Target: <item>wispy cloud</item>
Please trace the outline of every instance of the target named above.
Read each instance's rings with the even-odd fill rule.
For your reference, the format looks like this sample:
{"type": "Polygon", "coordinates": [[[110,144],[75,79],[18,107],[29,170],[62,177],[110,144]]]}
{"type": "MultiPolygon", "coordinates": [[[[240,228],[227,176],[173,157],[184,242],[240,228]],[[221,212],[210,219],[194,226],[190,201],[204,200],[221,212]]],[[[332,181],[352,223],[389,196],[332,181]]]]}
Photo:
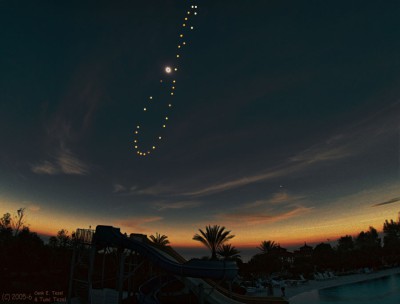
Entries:
{"type": "Polygon", "coordinates": [[[328,139],[328,144],[324,147],[319,147],[319,146],[311,148],[301,152],[295,156],[289,159],[291,160],[289,161],[310,164],[321,162],[325,162],[330,161],[342,159],[350,156],[355,154],[357,152],[351,147],[345,145],[337,147],[330,147],[331,143],[332,143],[331,139],[328,139]]]}
{"type": "Polygon", "coordinates": [[[87,165],[80,160],[74,155],[71,152],[67,151],[62,151],[58,157],[58,163],[62,172],[65,174],[82,175],[86,175],[89,173],[89,169],[87,165]]]}
{"type": "Polygon", "coordinates": [[[254,172],[243,173],[235,178],[227,179],[200,187],[195,184],[189,185],[185,182],[186,186],[176,187],[177,181],[173,185],[163,184],[157,184],[153,186],[142,188],[137,187],[133,190],[123,193],[126,195],[145,195],[181,198],[190,197],[194,198],[211,195],[257,183],[273,180],[297,174],[301,174],[317,166],[329,164],[333,164],[337,162],[357,155],[367,150],[371,145],[375,145],[381,141],[386,135],[391,135],[398,130],[398,117],[400,101],[379,112],[370,117],[366,117],[364,120],[356,122],[352,125],[341,128],[334,134],[322,141],[294,154],[293,156],[281,161],[279,165],[254,172]]]}
{"type": "Polygon", "coordinates": [[[121,185],[123,187],[118,190],[120,191],[113,191],[120,195],[125,196],[143,195],[156,196],[162,196],[167,194],[171,194],[171,188],[163,185],[156,185],[148,187],[142,187],[142,188],[136,185],[134,185],[130,187],[126,187],[121,185]]]}
{"type": "Polygon", "coordinates": [[[198,190],[182,193],[182,195],[189,196],[202,196],[225,191],[239,187],[258,182],[276,178],[292,173],[301,169],[305,165],[301,164],[295,164],[295,165],[284,167],[272,169],[266,173],[258,174],[250,176],[247,176],[229,181],[222,183],[218,183],[198,190]]]}
{"type": "Polygon", "coordinates": [[[279,167],[269,169],[267,172],[243,177],[222,183],[218,183],[201,189],[184,193],[181,195],[194,196],[201,196],[221,192],[255,183],[263,181],[270,180],[289,175],[307,168],[318,163],[333,161],[345,158],[357,152],[345,146],[335,147],[330,147],[330,145],[320,145],[301,152],[288,160],[282,165],[279,167]]]}
{"type": "Polygon", "coordinates": [[[315,166],[328,163],[331,163],[354,156],[362,152],[371,145],[375,145],[382,140],[385,136],[397,131],[399,126],[398,119],[399,107],[400,103],[398,102],[367,118],[362,121],[356,123],[352,126],[348,126],[325,140],[297,153],[297,154],[282,162],[280,166],[267,169],[263,172],[245,176],[223,182],[213,184],[203,188],[184,192],[180,195],[193,196],[203,196],[225,191],[255,183],[275,179],[306,170],[315,166]]]}
{"type": "Polygon", "coordinates": [[[57,166],[52,163],[48,161],[44,161],[42,162],[31,166],[32,173],[33,172],[37,174],[43,174],[54,175],[59,174],[59,171],[57,166]]]}
{"type": "Polygon", "coordinates": [[[39,205],[33,204],[31,204],[27,206],[27,208],[28,210],[33,212],[37,212],[41,210],[41,207],[39,205]]]}
{"type": "Polygon", "coordinates": [[[194,201],[180,201],[176,202],[164,202],[156,203],[156,205],[155,206],[158,211],[163,211],[169,209],[181,209],[194,208],[202,204],[200,203],[202,202],[194,201]]]}
{"type": "Polygon", "coordinates": [[[24,208],[30,212],[37,212],[41,210],[41,207],[37,204],[31,201],[23,201],[22,204],[23,208],[24,208]]]}
{"type": "Polygon", "coordinates": [[[244,203],[234,208],[230,211],[220,213],[215,216],[217,220],[230,225],[241,225],[245,222],[246,224],[253,225],[268,224],[282,221],[301,216],[312,211],[314,208],[305,196],[293,195],[284,190],[272,194],[269,198],[252,202],[244,203]]]}
{"type": "Polygon", "coordinates": [[[79,66],[67,89],[64,93],[55,112],[50,106],[48,102],[42,104],[43,111],[42,116],[46,120],[45,124],[44,151],[51,155],[50,158],[31,165],[31,171],[37,174],[57,175],[61,174],[74,175],[85,175],[89,174],[89,167],[72,152],[77,150],[73,146],[83,140],[90,130],[96,111],[102,99],[101,79],[99,71],[103,68],[97,63],[86,62],[79,66]]]}
{"type": "Polygon", "coordinates": [[[127,190],[126,187],[120,184],[114,184],[113,187],[113,193],[118,193],[125,192],[127,190]]]}
{"type": "Polygon", "coordinates": [[[395,203],[400,201],[400,197],[396,197],[394,198],[393,198],[389,200],[379,203],[373,205],[372,207],[374,207],[390,204],[395,203]]]}
{"type": "Polygon", "coordinates": [[[160,196],[164,195],[200,197],[233,189],[251,184],[268,180],[284,177],[307,168],[311,165],[320,162],[324,162],[336,160],[350,156],[353,153],[348,149],[344,147],[339,147],[335,149],[331,147],[314,147],[298,154],[285,162],[283,165],[269,169],[265,172],[246,176],[220,183],[218,183],[202,188],[195,190],[191,190],[184,192],[178,192],[176,188],[160,184],[141,189],[136,188],[132,191],[125,193],[127,195],[142,194],[147,195],[160,196]]]}
{"type": "Polygon", "coordinates": [[[312,211],[315,207],[307,207],[299,205],[294,205],[281,212],[272,209],[268,209],[261,212],[257,209],[244,211],[243,210],[220,214],[216,215],[217,220],[232,226],[243,225],[244,222],[250,225],[255,225],[275,223],[297,217],[302,216],[312,211]]]}
{"type": "Polygon", "coordinates": [[[307,168],[316,163],[338,160],[350,156],[353,152],[344,147],[340,147],[333,149],[330,147],[315,147],[302,152],[288,160],[282,165],[278,167],[268,169],[266,172],[242,177],[224,182],[215,184],[195,190],[191,190],[184,192],[180,192],[174,187],[160,184],[140,189],[135,187],[133,191],[129,191],[124,194],[129,195],[138,195],[136,194],[159,196],[167,195],[174,196],[184,196],[199,197],[213,194],[233,189],[251,184],[268,180],[271,180],[289,175],[307,168]]]}
{"type": "Polygon", "coordinates": [[[290,195],[288,192],[284,191],[280,191],[282,192],[277,192],[275,193],[269,198],[262,200],[257,200],[253,202],[243,204],[236,209],[243,210],[255,208],[266,207],[275,206],[279,205],[278,207],[282,205],[284,205],[298,203],[299,203],[306,198],[304,196],[300,196],[290,195]]]}
{"type": "Polygon", "coordinates": [[[121,226],[127,229],[131,229],[131,232],[143,232],[149,229],[145,226],[148,225],[148,224],[161,221],[163,218],[159,216],[134,216],[136,217],[131,217],[119,220],[118,219],[115,223],[116,226],[121,226]]]}
{"type": "Polygon", "coordinates": [[[31,171],[37,174],[58,175],[62,174],[71,175],[85,175],[89,174],[89,166],[82,161],[75,155],[70,151],[66,149],[61,149],[57,154],[51,161],[46,160],[39,163],[31,166],[31,171]]]}

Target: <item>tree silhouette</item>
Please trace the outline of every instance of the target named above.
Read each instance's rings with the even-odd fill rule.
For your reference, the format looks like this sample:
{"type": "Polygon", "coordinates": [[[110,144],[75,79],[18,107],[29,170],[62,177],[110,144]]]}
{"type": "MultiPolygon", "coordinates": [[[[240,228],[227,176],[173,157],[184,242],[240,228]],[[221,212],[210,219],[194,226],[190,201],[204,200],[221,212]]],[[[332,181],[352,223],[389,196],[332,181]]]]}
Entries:
{"type": "Polygon", "coordinates": [[[61,229],[57,234],[57,238],[59,246],[60,247],[69,247],[71,243],[71,238],[68,234],[68,231],[64,229],[61,229]]]}
{"type": "Polygon", "coordinates": [[[381,263],[381,240],[376,229],[372,227],[369,227],[369,230],[365,232],[362,230],[355,240],[355,244],[357,260],[356,262],[358,267],[378,267],[381,263]]]}
{"type": "Polygon", "coordinates": [[[0,229],[4,229],[11,228],[11,217],[10,213],[5,213],[1,219],[0,220],[0,229]]]}
{"type": "Polygon", "coordinates": [[[9,244],[13,236],[11,225],[11,217],[10,213],[5,213],[1,219],[0,217],[0,247],[4,247],[9,244]]]}
{"type": "Polygon", "coordinates": [[[320,243],[314,248],[312,257],[315,265],[322,269],[326,269],[331,268],[335,265],[336,261],[336,257],[335,252],[329,243],[320,243]]]}
{"type": "Polygon", "coordinates": [[[342,269],[352,269],[356,263],[357,259],[357,257],[354,253],[355,249],[355,244],[352,236],[348,235],[344,236],[343,236],[338,239],[338,244],[336,248],[337,257],[338,261],[338,266],[342,269]]]}
{"type": "Polygon", "coordinates": [[[13,220],[11,221],[14,231],[14,235],[15,237],[24,226],[25,222],[24,221],[25,212],[25,208],[21,208],[17,210],[17,215],[15,215],[13,220]]]}
{"type": "Polygon", "coordinates": [[[381,239],[379,238],[377,230],[374,227],[370,226],[368,231],[364,232],[365,231],[361,231],[355,241],[355,244],[358,249],[365,250],[376,250],[376,249],[381,247],[381,239]]]}
{"type": "Polygon", "coordinates": [[[200,234],[195,234],[193,239],[202,243],[208,248],[210,249],[211,253],[211,259],[217,259],[217,251],[220,247],[222,245],[226,242],[234,237],[234,235],[229,235],[231,231],[226,231],[224,226],[220,227],[219,225],[213,225],[215,226],[207,225],[205,233],[203,230],[199,229],[200,234]]]}
{"type": "Polygon", "coordinates": [[[25,220],[24,218],[25,214],[25,208],[21,208],[17,210],[17,214],[13,216],[12,217],[10,213],[5,213],[1,219],[0,220],[0,230],[9,230],[13,231],[14,236],[17,236],[21,229],[24,228],[25,220]]]}
{"type": "Polygon", "coordinates": [[[49,247],[54,248],[58,247],[58,240],[56,236],[52,236],[49,238],[49,242],[48,243],[49,247]]]}
{"type": "Polygon", "coordinates": [[[156,231],[156,235],[150,235],[150,238],[152,242],[161,246],[166,246],[170,243],[167,236],[165,235],[161,235],[157,232],[156,231]]]}
{"type": "Polygon", "coordinates": [[[397,222],[390,220],[391,221],[386,220],[383,226],[384,238],[384,252],[386,256],[385,258],[387,262],[394,264],[400,262],[400,217],[397,222]]]}
{"type": "Polygon", "coordinates": [[[354,248],[354,242],[352,236],[348,235],[344,236],[342,236],[338,241],[338,242],[337,250],[340,252],[349,252],[353,250],[354,248]]]}
{"type": "Polygon", "coordinates": [[[385,247],[400,248],[400,219],[397,223],[392,220],[390,222],[386,220],[383,227],[384,237],[384,245],[385,247]]]}
{"type": "Polygon", "coordinates": [[[235,247],[230,244],[222,244],[217,251],[218,254],[226,260],[234,260],[240,258],[239,252],[235,247]]]}
{"type": "Polygon", "coordinates": [[[262,251],[262,253],[268,254],[273,252],[275,250],[279,248],[279,244],[274,242],[275,241],[267,241],[263,240],[257,248],[262,251]]]}

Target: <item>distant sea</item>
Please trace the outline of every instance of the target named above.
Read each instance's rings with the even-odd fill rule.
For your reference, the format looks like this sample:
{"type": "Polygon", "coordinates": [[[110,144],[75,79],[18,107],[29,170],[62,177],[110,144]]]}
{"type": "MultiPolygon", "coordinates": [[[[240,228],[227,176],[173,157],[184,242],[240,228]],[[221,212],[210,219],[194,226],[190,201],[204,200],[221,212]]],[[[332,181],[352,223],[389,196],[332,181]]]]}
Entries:
{"type": "MultiPolygon", "coordinates": [[[[210,252],[207,248],[197,247],[173,247],[174,249],[186,259],[189,260],[193,258],[197,258],[208,257],[210,256],[210,252]]],[[[247,262],[256,254],[260,252],[257,248],[246,247],[242,248],[238,247],[236,248],[241,252],[239,253],[243,262],[247,262]]]]}

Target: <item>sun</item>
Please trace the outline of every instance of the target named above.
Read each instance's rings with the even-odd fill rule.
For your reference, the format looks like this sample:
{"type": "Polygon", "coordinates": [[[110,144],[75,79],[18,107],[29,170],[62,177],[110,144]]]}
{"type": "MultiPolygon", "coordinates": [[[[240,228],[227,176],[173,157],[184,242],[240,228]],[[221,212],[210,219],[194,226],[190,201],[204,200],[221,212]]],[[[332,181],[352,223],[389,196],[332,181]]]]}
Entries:
{"type": "Polygon", "coordinates": [[[172,71],[171,67],[167,66],[166,68],[165,66],[165,72],[169,74],[169,73],[173,72],[172,71]]]}

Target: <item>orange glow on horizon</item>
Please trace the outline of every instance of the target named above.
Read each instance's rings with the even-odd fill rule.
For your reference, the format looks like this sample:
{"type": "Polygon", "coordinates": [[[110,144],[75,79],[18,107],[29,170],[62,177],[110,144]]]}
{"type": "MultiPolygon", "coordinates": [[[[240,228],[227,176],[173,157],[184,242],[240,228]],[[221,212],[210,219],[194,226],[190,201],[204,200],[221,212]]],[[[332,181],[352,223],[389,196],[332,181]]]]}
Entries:
{"type": "Polygon", "coordinates": [[[335,242],[342,236],[349,235],[356,236],[362,231],[367,231],[371,225],[381,233],[385,220],[398,220],[398,205],[392,204],[377,207],[373,207],[369,204],[365,206],[349,206],[345,209],[341,207],[342,201],[336,206],[322,207],[310,213],[280,221],[257,224],[252,224],[241,221],[221,221],[217,219],[211,223],[194,221],[185,223],[175,222],[169,222],[159,215],[130,217],[123,219],[114,218],[103,216],[90,216],[83,213],[68,213],[50,206],[41,206],[30,203],[25,205],[15,201],[11,201],[0,198],[1,207],[0,216],[7,212],[15,214],[16,210],[22,207],[26,207],[26,222],[31,231],[39,234],[51,236],[56,235],[59,230],[66,229],[70,234],[78,228],[95,229],[97,225],[108,225],[120,228],[122,233],[141,233],[149,236],[156,233],[165,234],[173,247],[205,248],[203,244],[192,239],[199,229],[203,229],[206,225],[215,223],[226,227],[235,237],[229,241],[234,247],[256,248],[263,240],[270,240],[280,244],[283,248],[292,247],[306,243],[335,242]]]}
{"type": "MultiPolygon", "coordinates": [[[[334,230],[329,225],[324,229],[320,227],[303,227],[302,231],[297,231],[297,234],[290,233],[290,228],[284,229],[279,233],[267,233],[261,230],[253,229],[250,232],[240,228],[232,229],[232,233],[236,236],[228,242],[237,247],[253,248],[258,246],[263,240],[270,240],[280,244],[283,247],[292,247],[297,245],[301,246],[306,243],[333,242],[337,241],[342,236],[349,235],[356,236],[362,231],[367,231],[371,225],[381,233],[383,225],[385,219],[395,219],[395,217],[386,217],[388,218],[360,222],[352,227],[342,226],[334,226],[334,230]]],[[[138,228],[124,227],[116,222],[104,221],[100,220],[96,221],[88,218],[73,219],[67,216],[57,218],[45,216],[42,217],[30,215],[28,223],[32,232],[36,232],[43,235],[56,235],[59,230],[66,229],[70,234],[78,228],[89,229],[88,223],[93,223],[90,229],[95,229],[97,225],[110,225],[121,229],[121,233],[141,233],[149,236],[157,232],[167,235],[172,247],[203,248],[203,244],[192,239],[199,230],[185,229],[166,229],[162,227],[148,228],[138,228]]]]}

